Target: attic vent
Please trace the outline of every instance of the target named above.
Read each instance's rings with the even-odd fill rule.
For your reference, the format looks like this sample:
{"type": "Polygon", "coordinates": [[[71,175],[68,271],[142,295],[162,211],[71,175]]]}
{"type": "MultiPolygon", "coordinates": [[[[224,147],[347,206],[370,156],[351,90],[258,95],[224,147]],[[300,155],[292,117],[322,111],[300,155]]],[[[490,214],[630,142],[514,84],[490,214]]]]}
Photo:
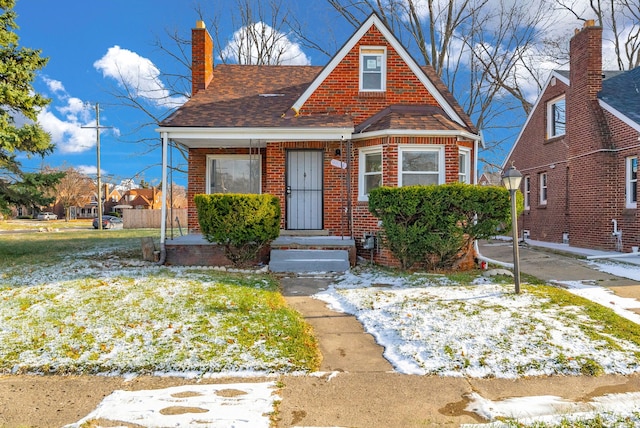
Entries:
{"type": "Polygon", "coordinates": [[[263,94],[259,94],[259,96],[264,97],[277,97],[284,96],[284,94],[272,93],[265,93],[263,94]]]}

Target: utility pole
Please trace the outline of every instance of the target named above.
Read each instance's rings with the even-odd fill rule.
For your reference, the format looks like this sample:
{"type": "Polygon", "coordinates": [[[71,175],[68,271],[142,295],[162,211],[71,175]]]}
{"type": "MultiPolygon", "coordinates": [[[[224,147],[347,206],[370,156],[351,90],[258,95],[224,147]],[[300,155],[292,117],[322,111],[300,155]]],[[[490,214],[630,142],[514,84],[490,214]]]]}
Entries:
{"type": "Polygon", "coordinates": [[[96,126],[87,126],[81,128],[87,128],[96,129],[96,142],[97,164],[97,184],[98,214],[98,229],[102,231],[103,227],[102,219],[103,213],[102,191],[101,174],[100,151],[100,129],[112,128],[110,127],[100,127],[100,112],[99,103],[96,103],[95,107],[96,117],[96,126]]]}

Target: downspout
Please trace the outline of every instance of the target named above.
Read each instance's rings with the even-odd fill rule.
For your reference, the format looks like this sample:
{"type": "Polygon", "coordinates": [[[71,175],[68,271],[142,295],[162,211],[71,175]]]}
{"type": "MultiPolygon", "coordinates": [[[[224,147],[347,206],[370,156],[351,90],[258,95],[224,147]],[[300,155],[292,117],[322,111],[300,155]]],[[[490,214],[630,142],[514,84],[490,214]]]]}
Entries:
{"type": "Polygon", "coordinates": [[[351,169],[352,165],[351,161],[352,155],[352,143],[350,135],[346,143],[347,147],[346,150],[347,174],[347,208],[349,216],[348,217],[348,229],[349,237],[353,239],[354,236],[353,231],[353,216],[352,193],[352,186],[351,177],[352,173],[351,169]]]}
{"type": "Polygon", "coordinates": [[[166,260],[166,250],[165,246],[166,236],[166,230],[167,200],[166,196],[167,180],[167,158],[168,136],[168,132],[162,132],[161,136],[162,144],[162,177],[161,181],[162,185],[161,224],[160,245],[160,258],[157,264],[162,266],[166,260]]]}

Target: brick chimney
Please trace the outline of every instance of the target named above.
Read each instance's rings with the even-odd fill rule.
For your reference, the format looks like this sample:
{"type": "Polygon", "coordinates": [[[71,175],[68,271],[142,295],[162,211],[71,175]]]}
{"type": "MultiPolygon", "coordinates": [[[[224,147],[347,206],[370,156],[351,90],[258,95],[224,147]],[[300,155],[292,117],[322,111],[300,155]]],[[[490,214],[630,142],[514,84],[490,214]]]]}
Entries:
{"type": "Polygon", "coordinates": [[[192,63],[191,67],[192,77],[192,97],[200,90],[204,90],[212,80],[214,63],[213,62],[213,41],[210,34],[206,29],[203,21],[196,21],[196,28],[192,28],[192,63]]]}
{"type": "Polygon", "coordinates": [[[575,92],[584,94],[588,100],[595,100],[602,86],[602,28],[595,25],[594,20],[589,20],[584,23],[582,30],[577,30],[570,42],[570,80],[572,88],[575,92]]]}

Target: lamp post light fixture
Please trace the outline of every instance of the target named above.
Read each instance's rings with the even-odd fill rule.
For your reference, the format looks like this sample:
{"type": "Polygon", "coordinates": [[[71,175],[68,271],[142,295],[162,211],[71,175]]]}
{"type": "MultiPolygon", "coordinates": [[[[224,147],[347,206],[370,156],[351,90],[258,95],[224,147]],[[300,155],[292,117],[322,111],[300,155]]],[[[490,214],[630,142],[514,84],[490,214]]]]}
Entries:
{"type": "Polygon", "coordinates": [[[520,289],[519,253],[518,238],[517,211],[516,202],[516,192],[520,185],[522,178],[522,174],[512,165],[509,169],[505,170],[502,176],[502,182],[505,187],[510,193],[511,205],[512,228],[513,246],[514,272],[515,292],[519,295],[520,289]]]}

